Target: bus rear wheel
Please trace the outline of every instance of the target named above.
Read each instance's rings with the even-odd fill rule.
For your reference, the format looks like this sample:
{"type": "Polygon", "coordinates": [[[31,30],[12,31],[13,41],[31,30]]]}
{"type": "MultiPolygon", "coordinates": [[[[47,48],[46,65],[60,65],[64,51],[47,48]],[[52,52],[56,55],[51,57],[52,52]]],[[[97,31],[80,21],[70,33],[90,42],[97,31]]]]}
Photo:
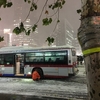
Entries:
{"type": "Polygon", "coordinates": [[[43,76],[43,71],[41,69],[37,69],[38,72],[40,76],[40,79],[43,79],[44,75],[43,76]]]}
{"type": "Polygon", "coordinates": [[[35,69],[32,73],[32,78],[34,81],[33,76],[33,74],[35,70],[37,71],[40,76],[40,79],[43,79],[44,75],[43,76],[43,71],[40,69],[35,69]]]}

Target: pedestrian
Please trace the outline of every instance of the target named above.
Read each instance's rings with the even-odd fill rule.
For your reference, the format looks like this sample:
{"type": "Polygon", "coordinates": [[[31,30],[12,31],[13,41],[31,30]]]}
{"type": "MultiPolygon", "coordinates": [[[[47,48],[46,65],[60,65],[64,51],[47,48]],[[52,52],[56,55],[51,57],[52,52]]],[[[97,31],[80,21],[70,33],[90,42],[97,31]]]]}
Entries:
{"type": "Polygon", "coordinates": [[[35,70],[32,74],[32,78],[35,82],[36,81],[40,80],[40,76],[37,69],[35,69],[35,70]]]}
{"type": "Polygon", "coordinates": [[[82,65],[83,60],[83,56],[80,56],[80,64],[82,65]]]}

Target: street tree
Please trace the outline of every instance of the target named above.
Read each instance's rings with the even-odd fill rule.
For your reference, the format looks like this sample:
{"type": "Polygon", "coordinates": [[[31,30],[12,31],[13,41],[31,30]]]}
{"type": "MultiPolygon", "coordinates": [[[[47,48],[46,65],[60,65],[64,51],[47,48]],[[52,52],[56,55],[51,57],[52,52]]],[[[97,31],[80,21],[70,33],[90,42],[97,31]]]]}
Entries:
{"type": "Polygon", "coordinates": [[[81,19],[81,24],[77,34],[79,42],[81,46],[84,57],[85,63],[86,74],[87,80],[87,86],[89,97],[89,99],[87,100],[100,100],[100,0],[81,0],[82,5],[81,9],[77,10],[78,14],[79,12],[81,16],[80,21],[81,19]]]}

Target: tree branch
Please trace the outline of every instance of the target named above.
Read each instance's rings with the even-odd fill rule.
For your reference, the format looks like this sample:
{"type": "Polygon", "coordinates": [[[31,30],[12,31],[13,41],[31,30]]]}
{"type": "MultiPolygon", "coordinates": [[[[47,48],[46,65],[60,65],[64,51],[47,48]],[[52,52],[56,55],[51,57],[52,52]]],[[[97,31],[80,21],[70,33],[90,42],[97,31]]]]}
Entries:
{"type": "Polygon", "coordinates": [[[48,17],[52,17],[57,14],[58,10],[58,8],[56,12],[55,11],[52,15],[46,16],[48,17]]]}
{"type": "Polygon", "coordinates": [[[58,9],[58,16],[57,21],[55,27],[53,31],[54,32],[57,26],[59,19],[59,6],[58,9]]]}
{"type": "MultiPolygon", "coordinates": [[[[29,10],[28,14],[24,20],[21,22],[25,22],[29,16],[31,11],[29,10]]],[[[33,0],[32,1],[31,5],[32,7],[32,3],[35,1],[33,0]]]]}
{"type": "Polygon", "coordinates": [[[37,24],[40,20],[45,7],[48,1],[49,0],[46,0],[46,1],[43,7],[40,15],[39,18],[35,24],[37,25],[37,24]]]}

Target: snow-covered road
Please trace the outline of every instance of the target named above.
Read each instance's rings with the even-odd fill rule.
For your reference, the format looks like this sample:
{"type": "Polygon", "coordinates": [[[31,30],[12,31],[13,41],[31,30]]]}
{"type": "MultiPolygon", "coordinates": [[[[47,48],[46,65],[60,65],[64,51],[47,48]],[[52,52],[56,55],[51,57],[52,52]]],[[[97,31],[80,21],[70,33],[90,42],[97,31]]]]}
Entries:
{"type": "Polygon", "coordinates": [[[0,78],[0,93],[14,94],[27,95],[33,96],[33,95],[42,97],[45,96],[43,97],[48,97],[65,98],[76,98],[78,100],[78,98],[83,99],[81,100],[85,99],[86,100],[87,91],[86,80],[85,74],[84,67],[80,67],[79,69],[79,73],[77,75],[67,79],[61,80],[43,80],[36,82],[31,79],[15,78],[0,78]]]}

